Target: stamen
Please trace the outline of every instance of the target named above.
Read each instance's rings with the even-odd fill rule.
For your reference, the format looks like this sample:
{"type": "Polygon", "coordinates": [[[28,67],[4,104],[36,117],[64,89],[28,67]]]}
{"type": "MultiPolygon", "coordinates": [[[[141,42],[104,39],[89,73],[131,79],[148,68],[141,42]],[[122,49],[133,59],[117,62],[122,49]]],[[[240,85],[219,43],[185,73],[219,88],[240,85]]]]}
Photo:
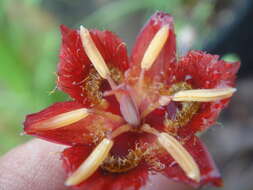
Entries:
{"type": "Polygon", "coordinates": [[[90,113],[94,113],[102,116],[111,120],[111,121],[120,122],[124,122],[123,118],[120,116],[116,114],[114,114],[110,112],[103,111],[98,109],[92,109],[91,108],[90,113]]]}
{"type": "Polygon", "coordinates": [[[164,147],[167,151],[175,160],[184,171],[188,177],[198,182],[200,181],[200,173],[199,168],[197,164],[193,158],[185,148],[173,137],[166,133],[160,133],[158,136],[158,141],[160,144],[160,145],[164,147]]]}
{"type": "Polygon", "coordinates": [[[128,92],[128,91],[121,88],[118,87],[120,86],[117,87],[114,89],[109,90],[104,92],[103,95],[105,97],[113,95],[122,94],[127,94],[128,92]]]}
{"type": "Polygon", "coordinates": [[[167,25],[160,28],[160,29],[155,35],[149,45],[143,57],[141,64],[141,68],[147,70],[150,68],[158,56],[162,49],[164,45],[168,38],[169,34],[169,26],[167,25]]]}
{"type": "Polygon", "coordinates": [[[141,116],[142,120],[144,118],[153,111],[157,108],[161,106],[158,102],[158,104],[156,103],[154,104],[147,105],[149,106],[144,110],[142,111],[141,116]]]}
{"type": "Polygon", "coordinates": [[[146,124],[144,124],[141,128],[142,131],[155,135],[158,137],[158,141],[160,145],[166,149],[166,150],[175,160],[184,171],[188,177],[198,182],[200,181],[200,173],[199,168],[197,164],[189,153],[175,138],[168,134],[163,132],[164,133],[159,133],[159,131],[154,128],[150,127],[150,125],[146,124]]]}
{"type": "Polygon", "coordinates": [[[148,105],[148,106],[141,114],[141,118],[144,118],[153,111],[158,108],[162,106],[168,105],[172,98],[170,97],[172,96],[161,96],[158,101],[159,102],[157,102],[153,104],[148,105]]]}
{"type": "Polygon", "coordinates": [[[204,89],[188,90],[180,91],[176,93],[172,96],[172,100],[175,101],[193,101],[204,102],[208,102],[223,99],[231,97],[236,90],[235,88],[222,88],[220,89],[204,89]]]}
{"type": "Polygon", "coordinates": [[[159,131],[158,131],[154,128],[150,127],[150,125],[148,124],[143,124],[141,128],[142,131],[152,134],[158,136],[159,135],[159,131]]]}
{"type": "Polygon", "coordinates": [[[36,128],[36,130],[51,130],[61,128],[74,123],[82,119],[83,119],[89,115],[88,109],[82,108],[80,109],[79,109],[63,113],[53,117],[47,120],[34,124],[34,128],[36,128]]]}
{"type": "Polygon", "coordinates": [[[112,139],[122,134],[131,130],[131,128],[132,130],[131,125],[126,124],[124,125],[123,125],[119,127],[115,130],[113,131],[111,135],[111,139],[112,139]]]}
{"type": "Polygon", "coordinates": [[[160,106],[163,106],[168,105],[171,100],[171,96],[161,96],[158,101],[160,106]]]}
{"type": "MultiPolygon", "coordinates": [[[[84,49],[93,65],[97,71],[101,76],[102,77],[108,81],[110,85],[113,90],[117,87],[115,83],[111,78],[109,69],[106,64],[102,56],[96,47],[96,46],[91,37],[88,30],[82,26],[80,26],[80,34],[82,42],[84,49]]],[[[120,95],[115,94],[118,101],[120,105],[121,112],[127,122],[134,125],[138,125],[139,123],[139,116],[138,111],[129,95],[120,95]]]]}
{"type": "Polygon", "coordinates": [[[66,180],[65,185],[69,186],[81,184],[80,183],[90,177],[98,168],[101,165],[108,155],[113,145],[113,141],[108,139],[103,139],[99,144],[93,151],[89,156],[79,167],[70,177],[66,180]]]}
{"type": "Polygon", "coordinates": [[[105,80],[110,74],[110,72],[102,56],[97,48],[90,35],[88,30],[82,26],[80,26],[80,35],[82,43],[82,44],[87,55],[95,68],[102,78],[103,77],[105,80]]]}

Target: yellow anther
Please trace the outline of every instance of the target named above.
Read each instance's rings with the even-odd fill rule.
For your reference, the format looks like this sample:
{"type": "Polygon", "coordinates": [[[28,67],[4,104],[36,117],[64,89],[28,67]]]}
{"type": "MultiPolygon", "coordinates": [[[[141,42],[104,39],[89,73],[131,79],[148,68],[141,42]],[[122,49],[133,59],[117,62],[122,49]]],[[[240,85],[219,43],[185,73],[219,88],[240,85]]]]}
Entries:
{"type": "Polygon", "coordinates": [[[155,61],[162,49],[169,36],[169,27],[170,26],[166,25],[161,28],[160,29],[155,35],[151,41],[149,45],[144,54],[141,64],[141,68],[147,70],[150,68],[155,61]]]}
{"type": "Polygon", "coordinates": [[[101,165],[108,155],[113,145],[113,141],[108,139],[103,139],[99,144],[93,151],[89,156],[79,167],[70,177],[66,180],[65,185],[70,186],[79,184],[91,176],[98,168],[101,165]]]}
{"type": "Polygon", "coordinates": [[[190,178],[198,182],[200,181],[200,172],[199,168],[197,164],[193,158],[186,149],[182,146],[180,142],[170,135],[166,133],[160,133],[158,136],[158,142],[159,142],[161,146],[163,146],[166,150],[175,160],[183,170],[189,178],[190,178]]]}
{"type": "Polygon", "coordinates": [[[83,119],[89,115],[88,110],[89,109],[82,108],[80,109],[78,109],[60,114],[53,117],[47,120],[40,122],[34,124],[33,128],[37,130],[51,130],[61,128],[79,121],[79,120],[83,119]]]}
{"type": "Polygon", "coordinates": [[[110,72],[102,56],[96,46],[92,39],[88,30],[82,26],[80,26],[80,34],[82,42],[82,44],[87,55],[95,68],[102,78],[103,77],[105,80],[110,74],[110,72]]]}
{"type": "Polygon", "coordinates": [[[214,101],[231,97],[236,90],[235,88],[220,88],[218,89],[204,89],[186,90],[180,91],[176,93],[172,96],[172,100],[175,101],[192,101],[203,102],[207,102],[214,101]]]}

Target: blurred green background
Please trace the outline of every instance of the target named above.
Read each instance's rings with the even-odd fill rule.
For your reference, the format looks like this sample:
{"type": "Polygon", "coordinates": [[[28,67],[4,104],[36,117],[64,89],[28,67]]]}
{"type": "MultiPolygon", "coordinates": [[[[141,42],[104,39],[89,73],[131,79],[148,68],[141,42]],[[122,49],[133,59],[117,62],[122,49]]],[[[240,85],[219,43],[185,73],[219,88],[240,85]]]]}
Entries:
{"type": "MultiPolygon", "coordinates": [[[[61,38],[59,31],[59,24],[65,24],[76,29],[81,23],[89,28],[108,29],[114,31],[127,43],[129,51],[138,32],[148,18],[157,10],[162,10],[170,13],[174,16],[178,45],[178,54],[182,55],[191,48],[202,49],[211,41],[216,39],[219,28],[230,24],[235,16],[233,0],[111,0],[9,0],[0,0],[0,156],[13,147],[26,141],[29,137],[22,135],[22,123],[26,115],[41,110],[54,102],[69,99],[65,94],[56,90],[54,94],[56,76],[55,74],[61,38]]],[[[241,118],[245,123],[252,115],[251,108],[241,106],[245,102],[243,98],[251,98],[253,94],[248,87],[253,84],[251,78],[238,83],[238,93],[233,100],[230,108],[222,115],[221,120],[225,126],[230,125],[228,131],[226,127],[219,129],[213,128],[204,138],[222,169],[222,173],[226,173],[232,184],[228,189],[237,189],[234,180],[247,165],[238,166],[241,170],[235,174],[235,178],[231,177],[231,165],[224,165],[232,155],[227,154],[224,158],[224,151],[232,150],[231,154],[235,153],[234,149],[242,151],[242,143],[235,145],[236,139],[246,138],[241,128],[241,118]],[[243,114],[237,112],[243,110],[243,114]],[[223,134],[230,134],[224,137],[223,134]]],[[[253,186],[250,178],[246,182],[242,180],[236,184],[247,184],[250,190],[253,186]]],[[[226,55],[226,59],[234,60],[238,59],[236,54],[226,55]]],[[[253,141],[249,140],[246,144],[252,147],[253,141]]],[[[252,164],[250,171],[253,171],[252,164]]]]}

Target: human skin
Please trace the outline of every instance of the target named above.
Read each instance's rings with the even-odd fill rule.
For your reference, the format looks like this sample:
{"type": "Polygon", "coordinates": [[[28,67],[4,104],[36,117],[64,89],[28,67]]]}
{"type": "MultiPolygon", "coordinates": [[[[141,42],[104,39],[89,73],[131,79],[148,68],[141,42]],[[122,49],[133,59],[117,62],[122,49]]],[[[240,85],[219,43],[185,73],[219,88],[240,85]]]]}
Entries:
{"type": "MultiPolygon", "coordinates": [[[[65,147],[61,145],[58,145],[44,141],[35,139],[37,140],[32,140],[25,144],[17,147],[12,150],[0,158],[0,189],[3,190],[65,190],[71,189],[63,185],[66,177],[66,175],[61,164],[60,157],[60,153],[65,147]]],[[[193,189],[185,185],[173,182],[162,176],[151,176],[151,177],[146,186],[142,190],[186,190],[190,190],[193,189]]]]}

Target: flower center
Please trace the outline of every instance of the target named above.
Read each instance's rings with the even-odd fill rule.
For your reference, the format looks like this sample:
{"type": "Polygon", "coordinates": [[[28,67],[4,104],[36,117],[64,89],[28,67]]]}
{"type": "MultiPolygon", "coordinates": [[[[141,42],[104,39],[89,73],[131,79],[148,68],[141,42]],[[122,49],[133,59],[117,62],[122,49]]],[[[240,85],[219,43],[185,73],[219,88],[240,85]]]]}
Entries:
{"type": "MultiPolygon", "coordinates": [[[[173,135],[177,133],[177,129],[187,124],[198,110],[200,104],[197,102],[175,102],[171,101],[168,105],[165,106],[166,110],[165,109],[164,120],[165,131],[173,135]]],[[[138,166],[141,161],[143,160],[150,163],[152,155],[151,151],[152,147],[147,147],[146,151],[144,148],[136,147],[130,150],[125,156],[109,155],[103,163],[101,168],[109,172],[116,173],[126,172],[138,166]]],[[[180,82],[175,84],[174,84],[167,90],[162,92],[162,95],[167,95],[171,96],[177,92],[184,90],[190,90],[192,89],[191,85],[184,82],[180,82]]],[[[143,132],[147,132],[142,130],[142,127],[138,128],[132,128],[131,124],[127,124],[118,128],[112,135],[113,138],[128,131],[133,130],[137,130],[138,133],[143,132]]],[[[157,160],[153,160],[152,165],[160,166],[160,169],[162,164],[157,160]]],[[[141,122],[142,123],[145,119],[144,117],[141,122]]]]}
{"type": "Polygon", "coordinates": [[[128,151],[130,152],[124,156],[118,156],[110,155],[106,158],[101,166],[102,169],[108,172],[115,173],[121,173],[126,172],[138,166],[143,160],[147,163],[148,163],[149,167],[156,170],[156,171],[160,170],[164,168],[164,166],[157,158],[158,154],[162,153],[163,152],[161,148],[157,145],[153,145],[151,146],[147,144],[145,144],[141,146],[137,143],[134,148],[128,151]]]}
{"type": "Polygon", "coordinates": [[[130,151],[126,156],[122,157],[115,156],[111,155],[108,155],[108,156],[105,160],[101,166],[102,169],[113,173],[119,173],[126,172],[138,166],[141,160],[144,155],[144,152],[140,149],[136,149],[134,150],[130,150],[130,151]]]}

